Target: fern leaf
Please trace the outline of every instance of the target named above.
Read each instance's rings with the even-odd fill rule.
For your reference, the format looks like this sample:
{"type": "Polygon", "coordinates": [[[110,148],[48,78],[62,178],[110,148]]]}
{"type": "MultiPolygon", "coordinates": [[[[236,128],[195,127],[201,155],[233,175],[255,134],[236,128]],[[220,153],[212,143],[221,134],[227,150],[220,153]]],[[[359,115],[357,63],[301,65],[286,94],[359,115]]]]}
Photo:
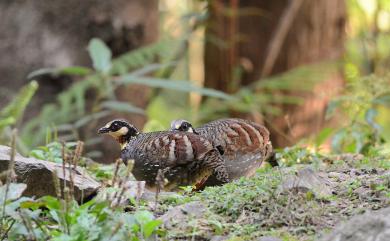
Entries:
{"type": "Polygon", "coordinates": [[[38,88],[38,83],[35,81],[31,81],[30,83],[25,86],[21,89],[16,97],[5,107],[0,111],[0,119],[3,119],[2,124],[1,126],[0,124],[0,133],[5,126],[5,122],[7,125],[11,125],[15,123],[22,115],[23,114],[25,109],[38,88]]]}

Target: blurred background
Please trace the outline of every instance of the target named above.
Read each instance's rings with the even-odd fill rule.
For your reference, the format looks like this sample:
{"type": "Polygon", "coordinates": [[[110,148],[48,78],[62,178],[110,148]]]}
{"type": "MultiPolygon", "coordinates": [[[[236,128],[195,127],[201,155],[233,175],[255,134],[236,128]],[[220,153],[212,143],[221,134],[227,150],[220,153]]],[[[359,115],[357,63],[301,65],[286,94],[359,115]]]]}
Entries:
{"type": "Polygon", "coordinates": [[[302,145],[316,150],[359,153],[370,152],[372,146],[385,146],[390,150],[390,89],[389,84],[390,48],[390,0],[208,0],[83,0],[48,0],[20,1],[2,0],[0,4],[0,144],[8,144],[12,127],[18,127],[18,150],[26,155],[34,147],[60,140],[68,142],[79,140],[85,141],[86,155],[97,161],[109,163],[119,156],[119,147],[112,139],[96,135],[97,128],[113,118],[126,118],[143,131],[168,130],[171,119],[182,118],[192,121],[195,126],[217,118],[236,117],[250,119],[267,126],[271,132],[273,144],[278,148],[295,145],[302,145]]]}

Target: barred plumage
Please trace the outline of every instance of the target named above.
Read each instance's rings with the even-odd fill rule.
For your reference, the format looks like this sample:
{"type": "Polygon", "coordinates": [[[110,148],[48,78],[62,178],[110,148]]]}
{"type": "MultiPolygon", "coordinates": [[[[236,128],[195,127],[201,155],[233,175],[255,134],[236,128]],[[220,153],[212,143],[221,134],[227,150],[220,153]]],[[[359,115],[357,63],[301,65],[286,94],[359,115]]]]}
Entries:
{"type": "Polygon", "coordinates": [[[120,143],[122,147],[121,157],[126,164],[130,159],[134,160],[134,166],[132,172],[136,179],[146,181],[148,188],[155,188],[156,184],[156,178],[159,170],[163,170],[164,177],[168,180],[165,190],[175,190],[180,186],[195,185],[206,180],[212,173],[220,181],[224,183],[229,181],[224,162],[219,153],[207,139],[192,133],[167,131],[147,133],[139,133],[135,127],[122,120],[117,120],[107,124],[107,125],[99,130],[99,133],[108,133],[115,137],[120,143]],[[121,135],[115,134],[121,130],[121,135]],[[127,127],[128,131],[122,129],[127,127]]]}
{"type": "MultiPolygon", "coordinates": [[[[210,122],[198,128],[193,129],[189,122],[182,120],[176,120],[171,123],[172,130],[177,130],[182,131],[193,132],[211,141],[214,146],[216,146],[223,156],[230,180],[239,178],[242,176],[250,176],[254,174],[256,169],[260,166],[262,162],[270,156],[272,152],[272,145],[270,140],[269,131],[262,125],[247,120],[232,118],[227,119],[222,119],[210,122]]],[[[206,185],[214,185],[221,184],[215,178],[211,177],[207,180],[206,185]]]]}

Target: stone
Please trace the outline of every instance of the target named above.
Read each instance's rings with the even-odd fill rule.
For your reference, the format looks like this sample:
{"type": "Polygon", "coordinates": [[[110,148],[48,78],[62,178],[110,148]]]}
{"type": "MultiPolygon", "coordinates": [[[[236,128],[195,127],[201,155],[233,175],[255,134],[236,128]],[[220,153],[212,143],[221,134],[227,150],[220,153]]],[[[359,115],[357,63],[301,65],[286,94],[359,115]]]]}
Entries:
{"type": "Polygon", "coordinates": [[[225,241],[229,240],[229,236],[225,236],[217,235],[218,236],[214,236],[209,240],[212,241],[225,241]]]}
{"type": "Polygon", "coordinates": [[[308,167],[298,171],[298,173],[294,176],[291,175],[286,178],[279,187],[279,190],[284,191],[294,190],[305,191],[305,192],[310,191],[318,198],[326,197],[332,195],[333,189],[333,185],[325,173],[315,172],[312,168],[308,167]]]}
{"type": "MultiPolygon", "coordinates": [[[[239,238],[236,239],[228,236],[215,236],[211,238],[210,241],[220,241],[237,240],[242,240],[239,238]]],[[[258,241],[283,241],[280,239],[275,237],[269,236],[265,236],[261,237],[255,240],[258,241]]]]}
{"type": "MultiPolygon", "coordinates": [[[[55,174],[59,179],[60,185],[63,185],[64,181],[69,187],[70,177],[70,173],[68,168],[66,168],[64,176],[62,164],[55,163],[37,159],[24,157],[18,153],[15,154],[15,165],[14,169],[18,183],[24,183],[28,186],[23,193],[23,196],[35,197],[37,198],[48,195],[56,196],[56,192],[53,177],[55,174]]],[[[101,184],[89,176],[83,168],[77,166],[72,174],[74,183],[74,196],[77,202],[96,194],[97,190],[100,188],[101,184]]],[[[11,148],[9,147],[0,145],[0,173],[1,173],[9,169],[11,148]]]]}
{"type": "Polygon", "coordinates": [[[329,234],[324,235],[321,241],[386,241],[390,240],[390,207],[379,210],[370,212],[360,215],[354,217],[348,221],[340,225],[337,225],[335,229],[329,234]]]}
{"type": "Polygon", "coordinates": [[[260,238],[256,241],[283,241],[280,239],[275,237],[269,236],[264,236],[260,238]]]}
{"type": "Polygon", "coordinates": [[[181,226],[186,227],[191,219],[198,219],[202,217],[203,217],[207,210],[206,206],[202,203],[198,201],[193,201],[195,202],[191,202],[181,205],[177,206],[169,210],[163,215],[158,219],[162,220],[162,221],[165,228],[169,229],[174,227],[180,229],[181,226]]]}

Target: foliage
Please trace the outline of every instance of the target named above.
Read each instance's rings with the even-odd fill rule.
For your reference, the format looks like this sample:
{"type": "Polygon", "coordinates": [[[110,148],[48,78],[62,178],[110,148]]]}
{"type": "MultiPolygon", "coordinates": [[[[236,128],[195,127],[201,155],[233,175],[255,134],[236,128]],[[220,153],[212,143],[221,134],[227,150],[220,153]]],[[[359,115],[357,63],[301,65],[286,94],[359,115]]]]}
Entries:
{"type": "MultiPolygon", "coordinates": [[[[131,169],[127,168],[124,180],[118,172],[119,162],[111,182],[115,195],[102,198],[97,196],[85,203],[78,204],[73,196],[74,182],[70,174],[71,180],[61,187],[57,176],[53,175],[57,197],[45,196],[38,199],[33,198],[21,197],[27,185],[11,182],[11,175],[3,186],[0,181],[0,240],[14,240],[131,240],[135,241],[142,240],[154,240],[165,234],[159,228],[161,221],[156,219],[153,214],[141,205],[133,212],[125,212],[126,206],[120,206],[114,201],[124,189],[123,183],[127,182],[131,169]]],[[[77,165],[81,157],[82,143],[78,142],[77,146],[73,143],[66,144],[52,143],[31,152],[33,156],[43,157],[56,162],[63,162],[69,164],[77,165]]]]}
{"type": "Polygon", "coordinates": [[[0,141],[4,136],[6,127],[14,125],[21,119],[25,110],[31,99],[35,93],[38,87],[37,81],[31,81],[30,83],[23,87],[10,103],[1,110],[0,111],[0,141]]]}
{"type": "Polygon", "coordinates": [[[64,147],[61,143],[57,142],[51,142],[47,144],[48,145],[38,147],[38,148],[32,150],[29,154],[29,156],[42,160],[44,160],[57,163],[62,163],[63,161],[63,152],[67,153],[67,154],[74,150],[78,143],[76,142],[69,142],[64,144],[64,147]]]}
{"type": "Polygon", "coordinates": [[[340,63],[334,62],[323,62],[319,63],[298,67],[284,73],[259,80],[247,86],[242,87],[233,95],[235,99],[228,100],[214,99],[207,100],[202,107],[199,118],[202,122],[228,115],[231,112],[235,113],[250,114],[254,116],[260,116],[264,118],[281,115],[282,111],[281,107],[284,105],[297,105],[302,104],[304,99],[298,94],[311,91],[314,86],[336,71],[340,63]]]}
{"type": "Polygon", "coordinates": [[[380,113],[390,107],[390,90],[387,77],[380,77],[374,75],[360,78],[350,83],[347,88],[346,94],[335,99],[331,102],[328,109],[327,116],[333,115],[336,109],[341,110],[344,115],[348,117],[342,128],[338,129],[332,138],[332,147],[335,152],[343,152],[367,153],[371,147],[381,145],[386,141],[390,141],[389,130],[387,124],[380,121],[380,113]]]}
{"type": "MultiPolygon", "coordinates": [[[[8,195],[3,195],[6,185],[0,186],[0,197],[7,197],[4,206],[4,199],[0,199],[0,214],[2,213],[0,224],[1,238],[12,240],[171,240],[178,238],[190,239],[200,237],[205,238],[215,235],[228,235],[233,240],[253,240],[266,234],[286,240],[314,239],[319,232],[334,225],[342,219],[362,212],[368,209],[377,209],[388,205],[390,177],[388,175],[390,155],[379,148],[372,156],[352,155],[320,155],[301,147],[291,147],[277,153],[277,157],[282,169],[266,167],[259,169],[253,178],[243,178],[220,187],[208,187],[204,191],[195,193],[188,190],[174,195],[162,196],[160,203],[152,214],[151,204],[146,205],[142,202],[135,202],[129,206],[115,205],[111,197],[96,197],[85,203],[78,204],[69,195],[69,186],[59,191],[59,197],[46,196],[39,199],[20,197],[26,185],[11,183],[8,195]],[[334,183],[335,193],[327,197],[318,197],[310,191],[294,191],[280,192],[280,185],[290,176],[294,176],[297,170],[309,166],[315,170],[319,170],[323,173],[329,173],[328,178],[334,183]],[[178,228],[172,227],[168,230],[161,228],[161,221],[155,218],[175,206],[199,200],[208,208],[206,213],[181,224],[178,228]],[[346,208],[346,205],[363,208],[346,208]]],[[[49,144],[48,148],[39,148],[45,156],[51,153],[59,158],[59,144],[49,144]]],[[[105,173],[117,173],[116,167],[107,169],[105,173]]],[[[116,192],[121,193],[120,187],[112,189],[116,192]]],[[[68,149],[74,149],[71,143],[68,149]]]]}
{"type": "MultiPolygon", "coordinates": [[[[45,74],[57,75],[63,74],[78,76],[82,79],[74,82],[69,88],[58,95],[57,102],[44,105],[39,115],[25,124],[21,131],[24,144],[29,147],[39,144],[45,144],[41,142],[50,132],[64,141],[70,141],[79,140],[82,135],[87,147],[100,142],[101,138],[92,136],[90,130],[87,134],[84,130],[91,128],[100,119],[118,112],[145,115],[144,110],[129,103],[120,101],[116,95],[116,90],[135,84],[139,84],[154,88],[161,88],[184,92],[196,92],[202,95],[218,98],[230,99],[231,97],[219,91],[198,87],[184,80],[176,81],[155,77],[145,77],[145,75],[153,75],[153,72],[172,66],[172,63],[154,63],[161,54],[167,54],[166,49],[171,42],[163,41],[135,50],[113,59],[110,49],[100,39],[91,39],[88,49],[93,63],[94,69],[83,67],[69,67],[62,69],[48,69],[40,70],[30,74],[30,79],[45,74]],[[86,95],[94,92],[92,99],[86,102],[86,95]]],[[[95,151],[94,155],[100,154],[95,151]]]]}
{"type": "Polygon", "coordinates": [[[124,212],[121,208],[111,208],[108,202],[99,202],[92,200],[86,203],[80,205],[74,201],[66,201],[50,196],[46,196],[36,200],[23,197],[15,201],[10,198],[7,199],[4,213],[1,220],[1,233],[10,240],[98,240],[155,240],[159,232],[158,227],[162,222],[155,219],[151,212],[144,210],[139,210],[133,213],[124,212]]]}
{"type": "MultiPolygon", "coordinates": [[[[278,160],[283,163],[296,163],[297,155],[306,162],[286,168],[265,168],[259,169],[254,177],[241,179],[219,187],[209,187],[201,192],[166,198],[162,203],[168,206],[181,204],[196,201],[202,202],[208,209],[205,215],[190,220],[187,225],[184,224],[177,228],[173,228],[166,233],[171,240],[182,237],[189,239],[193,238],[191,230],[197,224],[196,237],[208,237],[215,235],[229,236],[229,240],[255,240],[262,236],[271,236],[280,238],[284,240],[317,240],[319,233],[330,228],[349,217],[367,211],[389,206],[389,169],[379,166],[377,156],[347,155],[318,155],[310,161],[314,154],[299,148],[291,148],[282,152],[278,160]],[[287,181],[291,177],[296,177],[298,170],[309,167],[320,173],[322,178],[326,178],[325,184],[331,182],[332,194],[328,196],[317,196],[312,189],[300,188],[282,191],[281,184],[287,181]]],[[[380,158],[386,162],[390,161],[390,156],[380,158]]]]}
{"type": "Polygon", "coordinates": [[[343,95],[333,100],[329,104],[327,114],[328,118],[334,115],[344,120],[336,130],[331,133],[331,142],[332,150],[339,153],[344,152],[362,153],[369,154],[384,145],[390,142],[390,131],[388,124],[390,113],[390,92],[389,83],[388,62],[390,58],[390,52],[387,44],[390,37],[388,30],[390,26],[388,22],[384,21],[384,16],[388,16],[390,10],[389,5],[386,1],[377,0],[373,1],[368,1],[348,0],[349,24],[349,37],[346,42],[346,51],[344,63],[344,71],[347,85],[343,95]]]}

